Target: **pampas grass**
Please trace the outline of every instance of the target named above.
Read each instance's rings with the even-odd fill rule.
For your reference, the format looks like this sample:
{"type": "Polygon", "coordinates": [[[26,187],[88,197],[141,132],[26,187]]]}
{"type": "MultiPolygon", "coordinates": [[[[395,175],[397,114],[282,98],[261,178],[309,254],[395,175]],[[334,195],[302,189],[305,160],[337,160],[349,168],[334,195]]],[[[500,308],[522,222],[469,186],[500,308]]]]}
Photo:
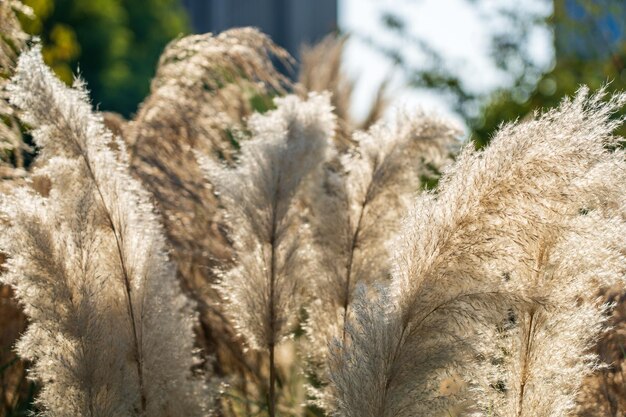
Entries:
{"type": "Polygon", "coordinates": [[[5,88],[7,81],[12,75],[17,58],[29,38],[21,28],[16,13],[21,13],[26,16],[32,16],[32,10],[17,0],[3,0],[0,4],[0,169],[3,169],[3,177],[18,175],[22,172],[12,169],[6,170],[7,166],[20,169],[24,167],[24,153],[33,150],[24,143],[18,120],[15,116],[14,109],[8,104],[9,96],[5,88]],[[9,171],[7,176],[4,171],[9,171]]]}
{"type": "Polygon", "coordinates": [[[262,33],[247,28],[177,39],[165,49],[148,97],[133,120],[92,112],[86,88],[79,79],[70,89],[53,76],[36,45],[16,58],[27,42],[13,18],[13,2],[1,2],[1,29],[16,40],[1,44],[3,119],[12,127],[28,126],[37,146],[37,158],[19,183],[5,182],[0,207],[0,245],[6,260],[0,281],[9,285],[30,321],[15,350],[29,362],[29,376],[41,387],[35,403],[43,416],[237,416],[241,415],[424,416],[569,416],[619,413],[620,376],[614,352],[620,342],[620,309],[606,300],[620,302],[626,268],[626,161],[621,139],[612,134],[623,121],[613,115],[626,103],[626,96],[584,91],[530,120],[502,126],[489,146],[477,152],[470,142],[459,153],[458,128],[429,113],[405,111],[394,119],[380,120],[381,100],[362,126],[348,117],[351,86],[339,69],[345,39],[330,39],[306,53],[301,82],[295,86],[273,67],[272,59],[290,59],[262,33]],[[600,358],[593,353],[601,337],[600,358]]]}
{"type": "MultiPolygon", "coordinates": [[[[310,221],[315,232],[313,246],[315,250],[312,268],[316,277],[310,284],[311,301],[308,308],[307,335],[306,347],[318,380],[328,382],[327,367],[328,347],[334,338],[345,341],[348,321],[353,316],[352,305],[357,287],[361,284],[386,283],[391,275],[391,259],[390,246],[400,227],[398,220],[406,217],[413,199],[424,186],[424,181],[435,176],[449,163],[458,143],[459,130],[450,123],[431,115],[417,113],[413,115],[400,114],[394,122],[381,121],[366,132],[360,132],[354,136],[355,146],[335,164],[329,164],[317,181],[310,202],[312,209],[310,221]]],[[[321,406],[325,407],[322,392],[317,392],[321,406]]]]}
{"type": "Polygon", "coordinates": [[[508,354],[503,357],[505,396],[502,405],[492,398],[493,404],[499,415],[521,416],[542,415],[565,416],[571,414],[584,377],[597,367],[597,357],[590,353],[605,325],[607,307],[597,296],[597,289],[623,285],[626,262],[623,237],[626,232],[622,214],[626,167],[623,150],[611,151],[621,139],[612,136],[612,132],[621,124],[621,120],[609,118],[626,102],[626,96],[620,94],[605,100],[603,91],[591,97],[584,88],[573,100],[565,100],[559,109],[551,111],[536,121],[503,129],[495,139],[494,146],[505,141],[529,142],[534,137],[542,137],[541,146],[551,146],[543,152],[548,158],[559,157],[568,164],[548,164],[532,176],[531,183],[542,180],[534,186],[542,200],[532,203],[540,224],[531,223],[532,231],[524,232],[530,237],[520,261],[507,271],[512,286],[517,291],[531,297],[545,298],[545,306],[527,306],[515,312],[516,325],[503,335],[503,345],[508,354]],[[554,179],[541,178],[548,175],[554,179]]]}
{"type": "Polygon", "coordinates": [[[300,296],[305,280],[312,279],[302,267],[307,261],[303,225],[298,222],[297,212],[299,191],[304,181],[327,157],[326,153],[332,152],[332,138],[335,128],[335,122],[328,96],[311,95],[305,102],[292,95],[276,101],[277,109],[265,115],[252,118],[248,124],[253,138],[244,142],[237,166],[233,169],[218,166],[209,159],[204,160],[205,174],[217,191],[220,202],[224,207],[236,258],[235,267],[223,273],[218,289],[226,301],[225,309],[252,349],[268,351],[270,371],[268,399],[270,416],[275,416],[275,348],[288,334],[297,318],[301,301],[300,296]]]}
{"type": "Polygon", "coordinates": [[[626,100],[622,94],[602,103],[603,93],[589,98],[584,90],[572,101],[565,101],[560,108],[530,122],[504,127],[485,150],[478,152],[468,145],[441,181],[437,195],[426,194],[418,199],[398,240],[394,273],[391,284],[382,288],[376,302],[367,302],[363,295],[357,305],[349,340],[339,345],[331,360],[332,399],[341,416],[442,415],[456,404],[467,404],[466,414],[569,416],[583,376],[593,369],[593,357],[587,353],[603,324],[603,309],[592,296],[596,287],[624,281],[624,268],[623,223],[619,206],[623,182],[607,183],[606,178],[624,173],[624,152],[606,150],[617,142],[610,133],[622,122],[608,119],[626,100]],[[442,392],[443,381],[459,378],[467,387],[451,394],[442,392]],[[493,379],[499,372],[490,368],[489,358],[500,364],[502,379],[493,379]],[[494,352],[504,338],[506,344],[498,358],[494,352]],[[506,322],[512,329],[495,331],[506,322]]]}
{"type": "MultiPolygon", "coordinates": [[[[2,0],[0,4],[0,179],[0,194],[7,192],[17,184],[22,184],[26,175],[24,154],[33,150],[25,144],[16,110],[9,104],[9,94],[6,89],[9,79],[13,75],[18,55],[25,46],[28,37],[21,28],[17,16],[18,12],[31,17],[33,11],[18,1],[2,0]]],[[[26,379],[26,364],[18,358],[12,346],[26,327],[26,318],[14,297],[10,287],[0,283],[0,416],[6,415],[23,406],[23,401],[32,385],[26,379]]],[[[4,264],[4,256],[0,255],[0,263],[4,264]]]]}
{"type": "Polygon", "coordinates": [[[245,129],[245,119],[254,112],[253,104],[259,101],[265,102],[286,88],[288,81],[272,66],[272,59],[289,60],[285,51],[275,46],[267,36],[252,28],[242,28],[227,31],[218,35],[206,34],[177,39],[167,46],[159,62],[150,95],[145,99],[134,119],[120,126],[129,150],[130,168],[155,200],[177,268],[178,276],[198,305],[201,315],[200,344],[205,351],[218,356],[214,371],[221,373],[244,372],[258,376],[259,372],[255,359],[245,355],[231,323],[226,320],[220,308],[221,300],[212,285],[215,281],[214,268],[228,265],[232,257],[230,244],[223,230],[223,220],[211,188],[207,185],[195,156],[198,151],[208,158],[232,160],[237,151],[237,133],[245,129]]]}
{"type": "Polygon", "coordinates": [[[8,270],[2,279],[13,286],[32,323],[18,345],[20,354],[34,362],[33,377],[46,382],[38,401],[48,416],[88,416],[132,415],[171,416],[181,412],[185,415],[207,415],[212,402],[208,387],[202,375],[191,372],[197,364],[193,342],[194,308],[182,293],[166,255],[162,233],[145,193],[127,172],[127,161],[121,142],[119,155],[107,147],[114,138],[103,126],[100,118],[92,113],[83,86],[78,82],[73,90],[65,87],[44,64],[38,46],[22,55],[10,87],[12,104],[24,112],[24,120],[35,129],[33,133],[44,165],[33,173],[48,177],[52,184],[46,196],[25,188],[18,189],[3,200],[2,250],[9,255],[8,270]]]}

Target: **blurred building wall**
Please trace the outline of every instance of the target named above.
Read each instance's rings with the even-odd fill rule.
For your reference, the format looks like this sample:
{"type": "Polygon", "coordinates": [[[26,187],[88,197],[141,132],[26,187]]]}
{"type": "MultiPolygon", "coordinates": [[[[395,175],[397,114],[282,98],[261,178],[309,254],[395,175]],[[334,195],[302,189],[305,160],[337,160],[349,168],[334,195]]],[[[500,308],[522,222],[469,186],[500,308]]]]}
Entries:
{"type": "Polygon", "coordinates": [[[626,46],[626,0],[554,0],[555,22],[555,45],[557,57],[584,59],[604,59],[616,54],[621,53],[626,46]]]}
{"type": "Polygon", "coordinates": [[[184,7],[188,10],[193,29],[198,33],[211,32],[217,33],[229,28],[241,26],[254,26],[271,36],[276,43],[288,50],[292,56],[298,57],[301,44],[311,44],[321,40],[324,36],[337,28],[337,0],[183,0],[184,7]]]}

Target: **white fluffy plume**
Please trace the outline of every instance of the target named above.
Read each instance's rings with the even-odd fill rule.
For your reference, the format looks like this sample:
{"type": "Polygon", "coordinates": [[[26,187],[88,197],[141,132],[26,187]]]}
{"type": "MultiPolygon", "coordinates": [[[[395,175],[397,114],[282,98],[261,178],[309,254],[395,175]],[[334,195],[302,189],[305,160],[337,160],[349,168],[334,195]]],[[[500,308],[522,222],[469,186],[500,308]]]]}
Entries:
{"type": "Polygon", "coordinates": [[[19,343],[19,354],[34,361],[33,376],[44,384],[38,401],[47,416],[203,416],[208,414],[212,399],[203,375],[192,372],[198,363],[194,350],[193,328],[195,319],[191,305],[182,292],[166,254],[164,238],[147,195],[128,173],[124,147],[104,128],[101,118],[92,112],[84,87],[79,83],[72,89],[63,85],[42,61],[40,46],[21,54],[14,78],[9,86],[12,104],[22,111],[24,119],[30,123],[43,165],[33,175],[50,179],[50,189],[40,194],[24,187],[3,199],[2,250],[9,254],[8,271],[1,279],[13,286],[32,323],[19,343]],[[121,149],[114,153],[109,146],[114,142],[121,149]]]}
{"type": "Polygon", "coordinates": [[[383,289],[377,303],[358,301],[348,340],[337,349],[331,360],[331,380],[337,414],[348,416],[429,416],[447,413],[454,407],[490,415],[567,416],[584,373],[591,369],[586,350],[596,338],[603,321],[602,308],[595,304],[592,296],[599,286],[623,280],[624,263],[623,226],[619,204],[624,187],[607,180],[613,175],[623,178],[625,164],[623,151],[611,151],[617,141],[610,134],[622,121],[609,118],[625,101],[623,94],[603,103],[601,93],[590,98],[584,90],[574,100],[532,121],[504,127],[484,151],[475,151],[471,145],[465,148],[453,168],[444,175],[437,195],[429,194],[419,197],[398,240],[395,268],[391,285],[383,289]],[[452,393],[442,389],[451,378],[461,381],[460,388],[452,393]],[[509,344],[505,355],[494,356],[502,343],[509,344]],[[489,364],[489,357],[501,365],[494,370],[489,364]],[[594,249],[582,249],[591,241],[594,249]],[[556,358],[549,352],[557,348],[556,358]]]}

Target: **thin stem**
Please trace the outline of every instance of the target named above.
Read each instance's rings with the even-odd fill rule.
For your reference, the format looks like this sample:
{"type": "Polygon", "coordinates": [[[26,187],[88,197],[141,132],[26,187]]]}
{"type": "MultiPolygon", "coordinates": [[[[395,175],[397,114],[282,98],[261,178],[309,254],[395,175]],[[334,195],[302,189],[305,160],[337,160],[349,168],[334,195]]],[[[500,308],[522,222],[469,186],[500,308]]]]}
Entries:
{"type": "MultiPolygon", "coordinates": [[[[533,347],[534,333],[537,322],[539,312],[533,307],[529,312],[529,322],[523,345],[522,360],[523,361],[520,374],[520,387],[517,405],[517,416],[520,417],[523,413],[523,406],[526,384],[528,379],[529,365],[531,353],[533,347]]],[[[539,252],[531,278],[532,285],[537,286],[541,277],[541,274],[548,259],[550,242],[542,242],[539,248],[539,252]]]]}
{"type": "Polygon", "coordinates": [[[532,344],[533,334],[532,336],[533,330],[535,312],[531,310],[528,329],[526,333],[526,339],[524,344],[524,348],[522,368],[520,374],[521,379],[520,384],[520,388],[518,397],[517,410],[517,415],[518,417],[522,416],[523,410],[523,404],[527,379],[529,357],[532,344]]]}
{"type": "Polygon", "coordinates": [[[354,254],[359,242],[359,237],[362,227],[361,227],[366,209],[366,208],[370,201],[370,195],[378,167],[377,160],[372,181],[369,182],[361,208],[358,219],[352,239],[346,267],[346,279],[344,288],[343,313],[342,339],[345,344],[346,338],[346,331],[350,298],[350,287],[352,279],[352,271],[354,260],[354,254]]]}
{"type": "Polygon", "coordinates": [[[275,417],[275,404],[276,400],[275,385],[276,378],[275,359],[275,323],[276,319],[275,304],[275,293],[276,265],[277,261],[276,256],[276,252],[278,220],[277,211],[280,197],[281,183],[281,176],[279,171],[275,190],[272,203],[272,227],[270,235],[270,244],[271,258],[269,276],[270,293],[269,298],[270,330],[270,334],[271,341],[268,346],[269,352],[269,380],[268,401],[269,417],[275,417]]]}
{"type": "Polygon", "coordinates": [[[361,210],[354,235],[353,236],[346,266],[346,277],[344,290],[343,311],[342,339],[345,344],[346,338],[346,331],[350,298],[350,286],[351,282],[354,253],[358,244],[358,238],[360,233],[362,220],[367,202],[362,205],[361,210]]]}
{"type": "MultiPolygon", "coordinates": [[[[123,276],[127,306],[130,318],[133,338],[133,347],[137,370],[141,405],[141,415],[145,415],[146,409],[146,398],[144,386],[142,364],[143,360],[140,345],[140,338],[137,330],[134,307],[132,299],[132,290],[131,281],[122,247],[123,247],[123,239],[116,227],[111,214],[109,206],[107,207],[105,199],[93,169],[87,150],[83,148],[81,142],[76,136],[72,128],[67,128],[69,133],[85,163],[85,165],[103,206],[107,222],[115,238],[117,251],[123,276]]],[[[64,120],[66,126],[70,126],[67,120],[64,120]]]]}
{"type": "Polygon", "coordinates": [[[89,172],[93,180],[96,189],[104,207],[107,220],[115,238],[117,251],[119,256],[124,281],[126,300],[131,322],[134,346],[134,352],[138,374],[142,415],[144,415],[146,410],[146,399],[143,376],[143,361],[140,342],[140,338],[137,329],[134,306],[132,299],[132,289],[130,277],[123,252],[123,239],[116,228],[109,210],[105,203],[105,200],[99,185],[96,180],[87,156],[84,155],[89,172]]]}
{"type": "Polygon", "coordinates": [[[269,369],[269,384],[268,401],[269,417],[275,417],[275,400],[276,396],[275,391],[275,382],[276,378],[275,371],[275,346],[273,342],[269,347],[269,362],[270,360],[269,369]]]}

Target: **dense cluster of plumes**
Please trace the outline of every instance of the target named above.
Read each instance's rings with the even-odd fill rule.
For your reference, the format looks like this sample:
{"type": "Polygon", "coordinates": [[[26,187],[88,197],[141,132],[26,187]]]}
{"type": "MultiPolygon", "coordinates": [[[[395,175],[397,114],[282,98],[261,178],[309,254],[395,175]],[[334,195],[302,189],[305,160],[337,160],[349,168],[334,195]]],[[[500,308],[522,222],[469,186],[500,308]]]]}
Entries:
{"type": "MultiPolygon", "coordinates": [[[[311,267],[316,273],[309,286],[310,298],[307,308],[308,317],[306,328],[308,337],[305,345],[311,362],[322,370],[311,369],[320,381],[328,380],[326,365],[329,344],[336,340],[345,340],[347,323],[353,318],[352,302],[359,284],[386,284],[391,274],[391,240],[399,231],[401,224],[398,220],[406,216],[416,194],[438,175],[440,170],[451,162],[451,157],[457,149],[460,131],[448,122],[422,113],[411,115],[401,114],[392,122],[380,121],[368,130],[354,135],[354,147],[327,165],[312,187],[309,204],[311,208],[310,221],[313,230],[314,252],[311,267]]],[[[324,392],[317,392],[321,405],[324,406],[324,392]]]]}
{"type": "Polygon", "coordinates": [[[223,266],[232,256],[230,246],[222,230],[221,214],[217,207],[217,202],[196,161],[197,152],[212,158],[232,159],[238,145],[238,137],[245,128],[244,119],[253,113],[253,102],[271,102],[270,96],[284,91],[289,82],[273,67],[272,59],[289,60],[286,52],[273,44],[267,36],[252,28],[242,28],[227,31],[217,36],[209,34],[191,36],[176,40],[167,46],[159,62],[150,95],[144,101],[134,119],[128,123],[115,123],[129,147],[131,172],[138,176],[156,201],[172,251],[172,257],[177,265],[179,277],[199,306],[202,328],[201,347],[212,354],[218,355],[221,362],[238,363],[237,367],[256,370],[257,366],[243,355],[241,346],[235,338],[235,332],[221,313],[219,295],[211,288],[215,278],[212,270],[217,266],[223,266]]]}
{"type": "Polygon", "coordinates": [[[461,132],[454,124],[423,111],[401,112],[391,119],[378,118],[381,100],[361,129],[346,116],[351,88],[339,66],[344,39],[327,40],[306,54],[300,84],[293,86],[271,64],[275,57],[288,62],[288,55],[255,29],[235,29],[219,35],[192,36],[174,41],[163,53],[149,96],[132,121],[92,112],[85,86],[78,79],[71,89],[60,82],[43,62],[38,44],[6,63],[6,113],[30,129],[38,150],[25,185],[13,187],[0,198],[0,248],[6,259],[0,281],[11,286],[30,321],[16,348],[30,363],[30,376],[41,387],[35,404],[45,416],[134,416],[141,417],[270,415],[395,416],[617,416],[623,413],[621,364],[614,353],[623,342],[623,299],[626,264],[626,160],[621,139],[611,135],[623,120],[612,117],[626,102],[626,95],[611,97],[582,90],[559,107],[524,122],[503,126],[484,150],[460,144],[461,132]],[[599,340],[601,357],[592,353],[599,340]]]}
{"type": "Polygon", "coordinates": [[[594,368],[594,357],[588,354],[604,322],[604,309],[595,299],[596,288],[625,283],[623,202],[625,165],[623,151],[609,151],[617,144],[611,133],[622,121],[610,121],[608,117],[622,105],[626,96],[618,96],[603,104],[601,93],[591,98],[583,90],[575,99],[533,121],[504,127],[485,150],[478,152],[468,145],[441,179],[437,194],[425,193],[415,203],[396,244],[395,264],[391,284],[381,290],[374,303],[365,299],[358,302],[348,341],[339,346],[330,363],[334,405],[345,416],[389,416],[442,415],[460,407],[463,413],[505,416],[563,416],[571,414],[583,377],[594,368]],[[464,384],[451,392],[444,389],[453,379],[464,384]]]}

